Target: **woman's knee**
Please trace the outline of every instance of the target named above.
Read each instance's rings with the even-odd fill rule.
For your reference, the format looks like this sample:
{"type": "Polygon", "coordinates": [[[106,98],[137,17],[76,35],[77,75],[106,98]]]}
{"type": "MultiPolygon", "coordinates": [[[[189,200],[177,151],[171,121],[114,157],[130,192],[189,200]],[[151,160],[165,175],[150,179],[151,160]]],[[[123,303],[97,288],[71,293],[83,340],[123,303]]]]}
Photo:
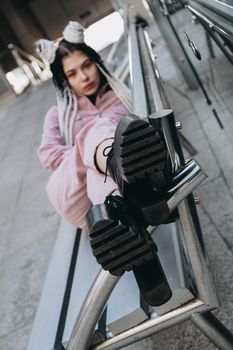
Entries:
{"type": "Polygon", "coordinates": [[[46,192],[51,203],[58,213],[65,219],[72,224],[78,227],[83,227],[85,223],[85,219],[87,212],[91,205],[89,198],[88,200],[86,185],[85,183],[81,184],[69,182],[64,178],[60,176],[59,172],[55,172],[51,176],[46,186],[46,192]]]}

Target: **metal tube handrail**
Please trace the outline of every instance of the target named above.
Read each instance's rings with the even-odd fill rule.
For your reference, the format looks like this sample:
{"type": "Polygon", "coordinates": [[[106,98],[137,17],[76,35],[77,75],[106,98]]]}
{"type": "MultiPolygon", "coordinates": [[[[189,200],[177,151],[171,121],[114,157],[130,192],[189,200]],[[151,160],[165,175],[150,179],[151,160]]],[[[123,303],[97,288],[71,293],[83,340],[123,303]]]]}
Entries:
{"type": "Polygon", "coordinates": [[[27,60],[31,62],[35,61],[40,67],[40,68],[44,69],[45,68],[45,64],[37,58],[34,56],[30,54],[29,54],[14,44],[10,43],[8,46],[9,50],[14,50],[19,53],[22,57],[26,58],[27,60]]]}
{"type": "Polygon", "coordinates": [[[196,16],[202,20],[211,28],[215,30],[222,35],[232,42],[233,42],[233,32],[232,23],[228,20],[226,18],[222,17],[214,12],[213,9],[208,9],[202,5],[193,1],[189,1],[187,5],[186,5],[189,10],[196,16]]]}
{"type": "MultiPolygon", "coordinates": [[[[208,264],[207,255],[203,243],[202,234],[195,209],[189,207],[195,207],[195,205],[191,194],[189,201],[186,199],[177,207],[180,215],[180,223],[183,228],[184,240],[189,248],[189,255],[193,268],[198,291],[198,296],[209,305],[218,306],[218,300],[215,285],[208,264]],[[203,283],[203,275],[205,279],[205,283],[203,283]]],[[[143,27],[138,27],[139,45],[140,45],[139,50],[142,62],[147,63],[142,65],[143,75],[145,82],[147,94],[149,95],[148,102],[150,104],[149,108],[151,112],[156,112],[155,108],[160,108],[167,107],[167,103],[164,92],[161,94],[162,86],[154,58],[152,55],[152,51],[150,43],[143,27]],[[152,81],[156,79],[156,83],[152,81]],[[146,45],[148,48],[146,51],[146,45]]],[[[175,126],[175,122],[170,116],[161,118],[161,125],[167,144],[168,149],[171,148],[171,153],[174,157],[172,160],[175,166],[179,166],[183,160],[183,154],[175,126]]]]}
{"type": "Polygon", "coordinates": [[[129,53],[129,66],[131,82],[132,90],[132,97],[133,109],[134,113],[142,118],[148,117],[149,111],[147,105],[147,98],[146,94],[143,80],[143,76],[138,45],[138,42],[136,26],[132,17],[131,8],[129,8],[129,16],[131,19],[129,23],[129,35],[128,39],[129,53]],[[137,85],[137,89],[133,88],[135,84],[136,87],[137,85]],[[133,68],[137,67],[137,69],[133,68]]]}
{"type": "Polygon", "coordinates": [[[125,33],[121,34],[120,38],[113,44],[107,56],[106,61],[107,64],[111,63],[111,62],[113,59],[117,51],[117,50],[123,41],[124,39],[124,34],[125,33]]]}
{"type": "MultiPolygon", "coordinates": [[[[154,58],[149,39],[147,35],[142,26],[138,27],[139,48],[142,65],[143,75],[146,87],[147,96],[149,113],[151,114],[155,112],[170,108],[169,103],[167,99],[163,88],[162,88],[160,76],[154,58]]],[[[179,156],[180,150],[180,146],[177,150],[177,144],[174,143],[170,128],[170,121],[167,117],[159,119],[158,126],[162,128],[166,144],[167,149],[169,154],[172,165],[172,171],[176,171],[180,166],[183,162],[179,156]]]]}
{"type": "Polygon", "coordinates": [[[233,6],[232,4],[217,0],[195,0],[199,3],[204,6],[211,9],[212,10],[216,13],[226,18],[227,19],[232,20],[233,16],[233,6]]]}
{"type": "Polygon", "coordinates": [[[97,276],[83,304],[83,306],[79,314],[74,327],[69,341],[67,346],[67,350],[87,350],[91,341],[91,337],[94,331],[96,325],[101,315],[107,301],[113,289],[121,277],[112,276],[108,271],[101,270],[97,276]]]}
{"type": "MultiPolygon", "coordinates": [[[[195,277],[198,283],[198,295],[200,297],[189,303],[156,319],[151,319],[138,326],[137,326],[98,345],[93,349],[98,350],[106,349],[111,350],[122,348],[121,347],[127,345],[151,335],[156,332],[183,321],[190,317],[195,312],[202,312],[212,309],[218,305],[213,282],[209,273],[205,252],[202,248],[202,242],[199,242],[198,237],[194,232],[196,227],[190,216],[188,201],[184,200],[179,206],[180,217],[182,217],[180,223],[184,232],[185,240],[191,251],[189,251],[192,264],[196,264],[195,273],[195,277]]],[[[147,106],[156,94],[155,101],[149,106],[151,111],[155,108],[163,109],[165,100],[160,98],[163,90],[159,89],[160,84],[159,77],[153,73],[155,67],[152,61],[147,63],[151,74],[145,77],[142,62],[146,60],[145,55],[149,55],[149,49],[144,51],[146,40],[144,36],[144,30],[137,29],[135,21],[130,20],[130,35],[131,33],[130,50],[131,72],[133,76],[133,92],[134,97],[138,95],[135,90],[140,88],[140,100],[143,106],[140,106],[137,100],[133,100],[134,113],[138,114],[142,112],[142,117],[145,116],[147,106]],[[138,53],[137,61],[140,67],[132,65],[132,61],[138,53]],[[156,79],[156,84],[152,81],[148,84],[148,79],[156,79]],[[158,90],[151,90],[151,86],[158,90]],[[141,79],[137,79],[139,74],[141,79]]],[[[87,350],[95,325],[103,310],[109,296],[112,290],[119,279],[105,271],[101,271],[88,295],[77,320],[68,345],[68,350],[87,350]]],[[[179,152],[179,145],[175,144],[176,139],[172,134],[170,129],[171,123],[165,116],[161,121],[162,128],[166,135],[168,143],[176,149],[178,159],[179,165],[182,158],[182,151],[179,152]]],[[[177,159],[173,159],[174,165],[177,159]]],[[[173,208],[174,203],[170,205],[173,208]]]]}
{"type": "Polygon", "coordinates": [[[197,299],[182,306],[178,309],[171,311],[161,316],[156,318],[152,318],[133,328],[128,330],[121,334],[117,335],[113,338],[106,341],[94,347],[93,350],[114,350],[121,349],[126,346],[153,335],[164,330],[169,328],[177,324],[188,320],[195,310],[199,311],[206,310],[205,306],[203,302],[197,299]]]}
{"type": "Polygon", "coordinates": [[[212,341],[217,347],[221,349],[232,350],[233,348],[233,335],[217,318],[217,317],[210,312],[205,312],[207,313],[201,314],[197,313],[192,315],[191,318],[192,321],[202,333],[212,341]]]}

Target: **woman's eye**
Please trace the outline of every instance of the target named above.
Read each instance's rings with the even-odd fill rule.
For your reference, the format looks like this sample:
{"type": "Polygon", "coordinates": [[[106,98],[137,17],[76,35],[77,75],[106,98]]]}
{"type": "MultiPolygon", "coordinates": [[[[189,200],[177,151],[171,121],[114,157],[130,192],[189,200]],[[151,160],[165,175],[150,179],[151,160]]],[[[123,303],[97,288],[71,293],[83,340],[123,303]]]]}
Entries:
{"type": "Polygon", "coordinates": [[[91,63],[93,62],[90,61],[86,62],[84,67],[88,68],[89,67],[93,64],[91,63]]]}
{"type": "Polygon", "coordinates": [[[71,74],[70,72],[67,76],[67,78],[73,77],[75,74],[73,71],[71,74]]]}

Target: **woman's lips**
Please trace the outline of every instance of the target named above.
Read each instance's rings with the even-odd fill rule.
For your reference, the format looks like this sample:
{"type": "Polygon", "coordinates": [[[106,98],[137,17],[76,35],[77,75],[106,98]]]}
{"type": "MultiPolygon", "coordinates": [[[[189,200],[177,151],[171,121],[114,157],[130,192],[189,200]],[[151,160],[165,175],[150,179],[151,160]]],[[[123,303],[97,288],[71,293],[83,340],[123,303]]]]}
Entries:
{"type": "Polygon", "coordinates": [[[85,88],[85,90],[88,90],[92,88],[93,86],[94,88],[94,83],[92,83],[88,84],[85,88]]]}

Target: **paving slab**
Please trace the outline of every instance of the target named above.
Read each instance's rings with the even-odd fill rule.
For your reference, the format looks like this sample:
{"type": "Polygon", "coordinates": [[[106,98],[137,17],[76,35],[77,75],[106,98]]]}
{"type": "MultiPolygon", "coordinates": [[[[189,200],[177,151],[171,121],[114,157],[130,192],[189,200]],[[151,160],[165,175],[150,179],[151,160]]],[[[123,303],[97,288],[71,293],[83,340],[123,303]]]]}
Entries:
{"type": "Polygon", "coordinates": [[[42,169],[35,151],[39,144],[45,111],[52,103],[54,94],[50,81],[37,88],[29,90],[22,95],[10,101],[1,107],[0,117],[1,121],[0,138],[0,194],[1,198],[0,205],[0,293],[1,297],[0,310],[1,317],[0,324],[0,347],[7,350],[14,349],[23,350],[26,346],[35,314],[57,231],[60,219],[48,201],[44,191],[44,185],[49,173],[42,169]]]}
{"type": "Polygon", "coordinates": [[[28,342],[28,334],[30,333],[31,327],[29,323],[28,325],[19,329],[14,329],[16,330],[12,332],[7,334],[7,335],[1,337],[0,340],[0,348],[3,350],[9,350],[16,349],[17,346],[17,350],[25,350],[28,342]]]}

